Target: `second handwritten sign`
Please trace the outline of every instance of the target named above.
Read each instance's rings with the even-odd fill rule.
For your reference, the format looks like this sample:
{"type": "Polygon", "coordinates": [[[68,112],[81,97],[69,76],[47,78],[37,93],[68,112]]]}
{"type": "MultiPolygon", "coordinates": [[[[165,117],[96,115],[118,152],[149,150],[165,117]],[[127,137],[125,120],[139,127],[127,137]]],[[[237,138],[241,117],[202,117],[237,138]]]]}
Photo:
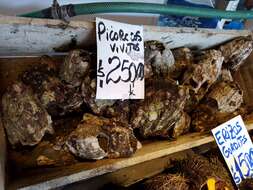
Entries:
{"type": "Polygon", "coordinates": [[[96,99],[144,99],[144,53],[143,30],[142,26],[133,25],[121,23],[99,18],[96,18],[96,27],[97,49],[97,88],[96,99]]]}
{"type": "Polygon", "coordinates": [[[225,160],[233,178],[235,183],[238,185],[244,179],[253,177],[253,147],[251,139],[249,135],[242,119],[240,115],[220,125],[212,130],[212,132],[219,148],[225,160]]]}

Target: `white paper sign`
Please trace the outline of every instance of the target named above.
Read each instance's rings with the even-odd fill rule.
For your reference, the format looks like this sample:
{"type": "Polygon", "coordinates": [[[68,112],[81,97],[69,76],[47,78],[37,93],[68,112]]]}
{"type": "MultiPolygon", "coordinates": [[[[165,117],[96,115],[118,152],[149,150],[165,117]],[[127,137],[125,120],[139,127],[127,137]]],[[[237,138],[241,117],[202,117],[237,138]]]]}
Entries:
{"type": "Polygon", "coordinates": [[[237,185],[245,178],[253,177],[253,147],[252,142],[243,121],[240,115],[220,125],[212,130],[213,135],[223,156],[232,175],[234,180],[237,185]]]}
{"type": "Polygon", "coordinates": [[[144,53],[143,30],[142,26],[126,24],[99,18],[96,18],[96,27],[97,49],[97,86],[96,99],[144,99],[144,53]]]}

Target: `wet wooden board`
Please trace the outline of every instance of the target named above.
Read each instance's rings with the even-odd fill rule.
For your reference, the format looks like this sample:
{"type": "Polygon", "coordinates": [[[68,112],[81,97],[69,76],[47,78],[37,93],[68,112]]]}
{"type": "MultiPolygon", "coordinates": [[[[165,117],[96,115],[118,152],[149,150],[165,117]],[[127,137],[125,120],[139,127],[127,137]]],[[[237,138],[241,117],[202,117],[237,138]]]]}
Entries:
{"type": "MultiPolygon", "coordinates": [[[[105,159],[97,161],[79,163],[74,165],[62,167],[39,170],[40,169],[28,171],[19,178],[14,181],[10,184],[9,189],[15,189],[19,187],[23,190],[29,190],[34,189],[38,190],[45,189],[50,189],[59,187],[83,180],[88,179],[108,173],[117,171],[117,170],[128,167],[148,161],[166,156],[172,154],[213,142],[214,138],[209,134],[192,133],[180,137],[175,141],[167,141],[169,140],[160,141],[148,142],[143,145],[142,149],[138,150],[133,156],[129,158],[113,159],[105,159]]],[[[248,130],[253,130],[253,124],[252,119],[246,123],[248,130]]]]}
{"type": "MultiPolygon", "coordinates": [[[[88,47],[91,45],[95,45],[95,24],[91,22],[75,21],[66,22],[58,20],[40,19],[0,16],[0,31],[5,31],[0,33],[0,55],[21,55],[26,54],[26,55],[56,52],[67,51],[72,48],[83,47],[88,47]]],[[[169,27],[144,26],[144,40],[159,40],[169,45],[170,48],[175,48],[184,46],[187,47],[193,47],[201,49],[213,46],[229,40],[239,36],[246,36],[251,33],[248,31],[224,30],[226,31],[211,29],[176,28],[169,27]]]]}

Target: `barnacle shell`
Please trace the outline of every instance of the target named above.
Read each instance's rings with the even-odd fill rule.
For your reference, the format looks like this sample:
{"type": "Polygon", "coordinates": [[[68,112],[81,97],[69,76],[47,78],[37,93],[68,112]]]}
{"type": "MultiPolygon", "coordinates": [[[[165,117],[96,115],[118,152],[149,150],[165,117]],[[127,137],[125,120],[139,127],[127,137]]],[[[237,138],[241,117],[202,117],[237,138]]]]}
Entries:
{"type": "Polygon", "coordinates": [[[124,127],[121,123],[113,120],[95,116],[90,114],[85,114],[83,117],[83,121],[78,125],[77,129],[72,132],[69,136],[66,144],[71,152],[78,157],[85,159],[93,159],[97,160],[106,157],[111,158],[124,157],[128,157],[132,155],[136,151],[138,147],[138,142],[134,135],[132,130],[128,127],[124,127]]]}
{"type": "Polygon", "coordinates": [[[99,114],[101,115],[105,112],[107,108],[113,105],[116,101],[117,100],[100,100],[96,99],[96,79],[91,77],[88,74],[84,79],[81,88],[82,94],[84,102],[88,105],[95,114],[99,114]]]}
{"type": "Polygon", "coordinates": [[[241,91],[238,86],[235,82],[221,80],[216,83],[211,87],[209,92],[205,98],[202,102],[192,113],[192,124],[193,128],[197,131],[203,132],[204,131],[208,131],[219,124],[224,122],[229,119],[230,119],[238,114],[244,110],[239,110],[243,102],[243,96],[241,91]]]}
{"type": "Polygon", "coordinates": [[[55,77],[58,73],[58,68],[54,62],[51,57],[47,56],[42,56],[40,60],[40,63],[28,68],[26,71],[24,71],[20,77],[23,83],[32,87],[34,91],[36,91],[40,90],[42,84],[49,76],[51,77],[55,77]]]}
{"type": "Polygon", "coordinates": [[[46,108],[50,115],[55,116],[61,116],[78,110],[83,102],[82,96],[78,92],[76,89],[69,86],[62,82],[56,77],[54,72],[50,68],[48,65],[40,65],[42,66],[32,68],[24,72],[22,76],[22,81],[26,84],[32,87],[32,88],[44,107],[46,108]]]}
{"type": "Polygon", "coordinates": [[[212,87],[206,98],[207,98],[207,101],[211,102],[211,101],[216,103],[218,111],[222,113],[227,113],[232,112],[239,108],[243,102],[243,97],[242,92],[238,86],[235,82],[226,82],[220,81],[222,82],[218,82],[212,86],[212,87]]]}
{"type": "Polygon", "coordinates": [[[54,77],[49,77],[45,80],[44,80],[41,86],[41,90],[38,92],[40,100],[45,107],[51,115],[55,116],[62,115],[73,112],[79,109],[83,102],[83,100],[81,96],[76,90],[76,89],[68,87],[68,86],[61,82],[58,78],[54,77]]]}
{"type": "Polygon", "coordinates": [[[227,82],[231,81],[229,82],[233,81],[234,81],[234,80],[230,71],[231,70],[226,69],[222,69],[221,72],[220,76],[218,80],[221,81],[229,81],[227,82]]]}
{"type": "Polygon", "coordinates": [[[198,61],[196,64],[192,64],[187,70],[184,74],[183,78],[181,82],[184,86],[189,88],[190,97],[189,98],[187,102],[186,109],[188,111],[193,109],[196,105],[204,96],[213,83],[217,80],[220,74],[223,60],[223,58],[220,51],[213,50],[210,50],[203,52],[203,54],[198,57],[198,61]]]}
{"type": "Polygon", "coordinates": [[[243,37],[237,38],[220,46],[219,49],[224,57],[224,67],[229,69],[234,70],[238,69],[243,62],[251,53],[253,48],[253,44],[252,37],[250,36],[246,37],[243,37]]]}
{"type": "Polygon", "coordinates": [[[180,78],[189,67],[193,64],[194,64],[194,58],[193,54],[189,48],[185,48],[185,47],[183,48],[179,48],[172,50],[172,52],[174,56],[175,60],[175,64],[173,65],[172,66],[170,70],[169,77],[175,79],[180,79],[180,78]]]}
{"type": "Polygon", "coordinates": [[[39,101],[34,95],[31,89],[27,86],[20,82],[16,82],[8,88],[2,98],[2,104],[3,118],[4,126],[6,130],[9,142],[13,145],[19,144],[32,146],[39,143],[43,137],[45,133],[50,133],[51,135],[54,131],[52,127],[52,123],[51,118],[43,107],[39,101]]]}
{"type": "Polygon", "coordinates": [[[92,75],[92,70],[90,74],[89,72],[89,75],[86,75],[83,81],[81,88],[83,100],[86,104],[92,111],[94,114],[109,117],[113,117],[120,121],[128,123],[129,119],[129,101],[127,100],[108,100],[96,99],[96,80],[92,75]]]}
{"type": "Polygon", "coordinates": [[[170,71],[171,66],[174,65],[175,61],[173,55],[171,51],[167,45],[161,42],[153,40],[154,41],[146,41],[144,45],[145,47],[145,69],[144,67],[145,78],[156,77],[167,78],[170,71]]]}
{"type": "Polygon", "coordinates": [[[90,53],[86,51],[82,50],[73,50],[69,52],[69,53],[66,57],[63,64],[61,65],[60,74],[60,78],[67,83],[68,83],[74,87],[76,87],[80,86],[85,75],[88,74],[89,68],[90,70],[91,60],[90,53]]]}
{"type": "Polygon", "coordinates": [[[97,114],[98,115],[109,117],[113,117],[121,121],[126,123],[129,122],[129,101],[127,100],[110,100],[96,99],[96,79],[92,78],[89,74],[84,79],[81,87],[82,95],[84,102],[89,106],[93,113],[97,114]]]}
{"type": "Polygon", "coordinates": [[[180,137],[179,136],[188,132],[189,132],[190,128],[191,118],[187,113],[183,112],[182,112],[181,116],[177,122],[176,121],[175,125],[173,129],[172,136],[174,138],[180,137]]]}
{"type": "MultiPolygon", "coordinates": [[[[174,135],[177,136],[176,134],[180,131],[178,128],[181,125],[176,123],[179,122],[186,123],[179,120],[182,115],[186,98],[186,92],[183,87],[178,85],[172,81],[164,80],[156,80],[154,81],[150,81],[147,85],[145,95],[145,99],[133,103],[131,109],[131,124],[133,128],[139,128],[140,134],[144,137],[153,137],[157,136],[162,137],[171,137],[171,132],[176,125],[177,129],[174,131],[174,135]]],[[[187,124],[185,127],[190,125],[187,124]]]]}
{"type": "Polygon", "coordinates": [[[209,50],[205,52],[202,53],[204,54],[198,57],[199,60],[197,64],[193,64],[191,68],[185,73],[182,84],[190,86],[190,89],[194,91],[195,94],[200,94],[201,90],[205,92],[206,92],[211,85],[216,81],[221,71],[222,61],[223,63],[223,58],[221,54],[221,52],[214,50],[209,50]]]}

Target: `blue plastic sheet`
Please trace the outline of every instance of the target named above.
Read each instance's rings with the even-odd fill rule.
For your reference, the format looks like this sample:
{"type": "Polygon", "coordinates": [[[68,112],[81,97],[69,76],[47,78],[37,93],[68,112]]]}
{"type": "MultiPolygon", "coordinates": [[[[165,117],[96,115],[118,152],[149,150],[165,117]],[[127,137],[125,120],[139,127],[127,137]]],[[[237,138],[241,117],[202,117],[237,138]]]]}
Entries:
{"type": "MultiPolygon", "coordinates": [[[[213,18],[204,18],[185,16],[181,16],[165,15],[161,15],[159,18],[158,25],[161,26],[180,27],[185,27],[204,28],[216,28],[219,19],[213,18]]],[[[211,6],[209,6],[205,4],[196,4],[188,2],[185,0],[168,0],[167,3],[168,5],[172,4],[177,5],[189,6],[193,7],[206,8],[215,8],[210,5],[211,6]]],[[[224,29],[243,29],[244,27],[243,22],[239,20],[240,21],[232,21],[229,23],[224,25],[224,29]]]]}

